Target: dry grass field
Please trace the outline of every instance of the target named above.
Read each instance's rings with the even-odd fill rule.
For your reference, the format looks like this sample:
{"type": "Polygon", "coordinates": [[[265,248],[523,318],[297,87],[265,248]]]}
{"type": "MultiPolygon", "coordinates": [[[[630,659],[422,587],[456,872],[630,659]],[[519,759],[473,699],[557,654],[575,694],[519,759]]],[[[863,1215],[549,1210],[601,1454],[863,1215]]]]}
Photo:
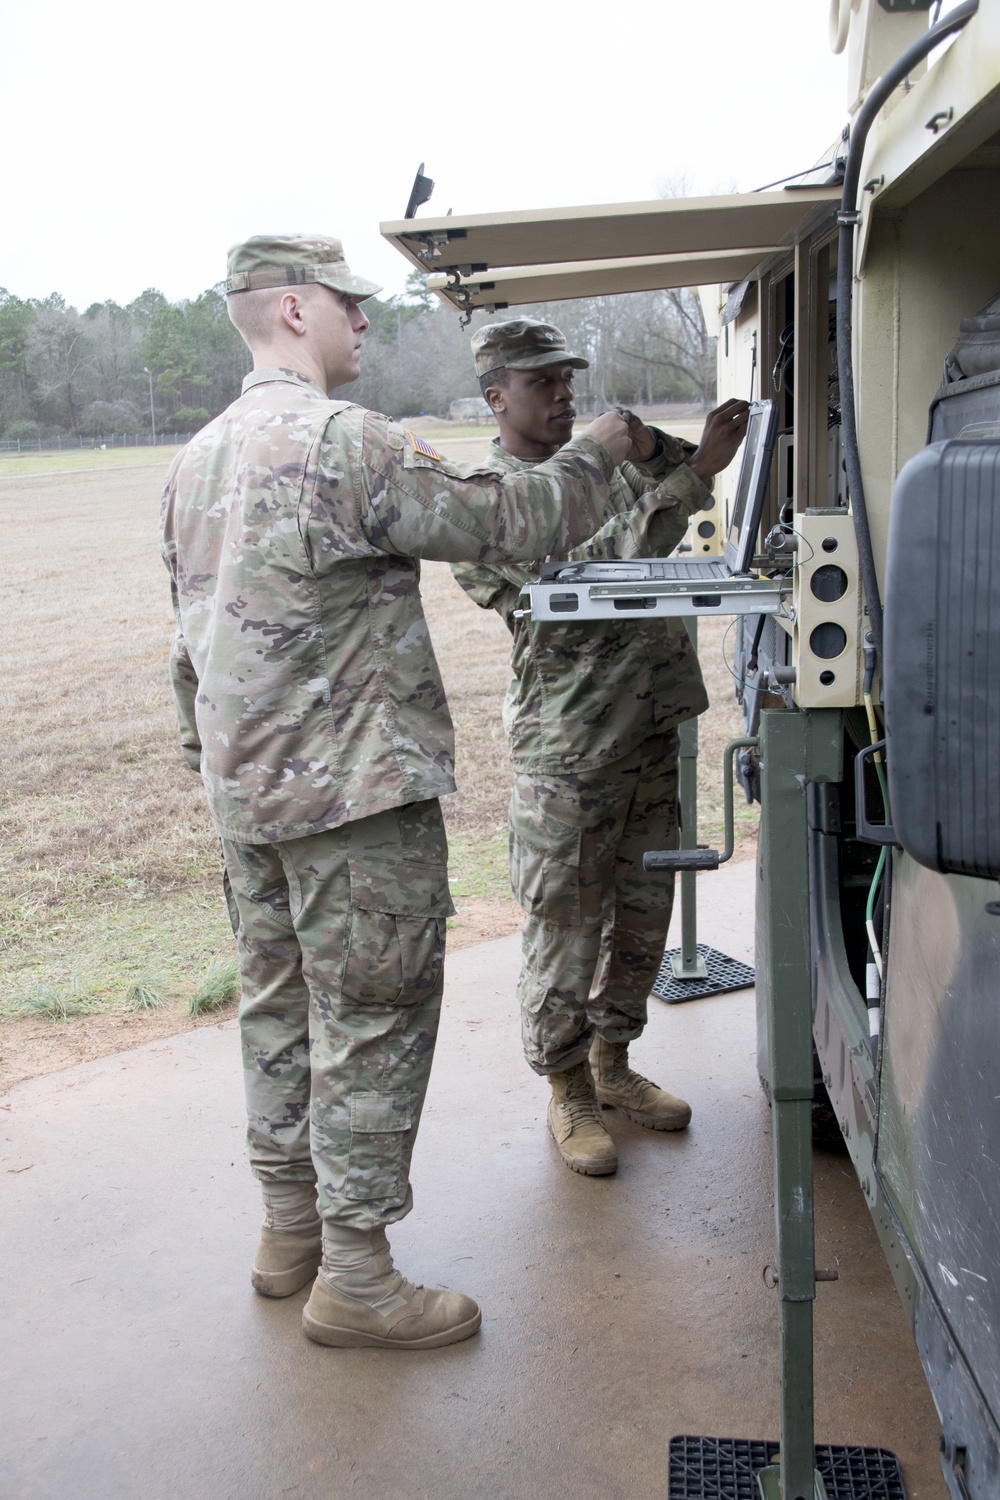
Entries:
{"type": "MultiPolygon", "coordinates": [[[[159,494],[167,461],[72,472],[0,476],[0,584],[8,649],[0,693],[4,729],[0,741],[0,1078],[10,1082],[191,1026],[216,1023],[231,992],[232,940],[219,883],[219,856],[199,784],[180,756],[165,669],[173,622],[156,540],[159,494]]],[[[443,564],[427,564],[423,581],[426,608],[457,726],[459,793],[446,801],[457,907],[450,943],[460,946],[516,930],[519,914],[507,891],[505,814],[509,773],[498,709],[507,683],[508,634],[499,619],[470,605],[443,564]]],[[[703,630],[701,652],[714,706],[701,722],[701,841],[717,840],[721,819],[720,748],[741,727],[720,650],[722,627],[712,620],[703,630]]],[[[755,813],[741,813],[741,854],[752,848],[755,813]]]]}

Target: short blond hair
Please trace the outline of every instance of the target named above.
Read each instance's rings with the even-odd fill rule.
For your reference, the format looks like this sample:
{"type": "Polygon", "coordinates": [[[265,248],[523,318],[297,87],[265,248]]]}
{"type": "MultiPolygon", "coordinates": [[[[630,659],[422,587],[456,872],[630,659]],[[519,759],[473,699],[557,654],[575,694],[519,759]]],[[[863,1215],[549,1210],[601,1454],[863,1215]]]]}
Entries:
{"type": "Polygon", "coordinates": [[[308,301],[322,288],[315,284],[306,283],[230,293],[227,298],[227,311],[230,319],[251,351],[257,346],[272,343],[280,330],[278,310],[282,297],[291,290],[303,301],[308,301]]]}

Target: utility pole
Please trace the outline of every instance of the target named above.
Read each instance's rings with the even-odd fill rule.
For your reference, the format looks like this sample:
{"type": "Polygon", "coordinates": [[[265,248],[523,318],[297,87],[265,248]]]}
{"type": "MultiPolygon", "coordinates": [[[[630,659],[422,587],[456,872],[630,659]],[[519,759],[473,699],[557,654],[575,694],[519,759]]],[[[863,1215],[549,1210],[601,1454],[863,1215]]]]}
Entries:
{"type": "Polygon", "coordinates": [[[144,373],[147,374],[149,382],[149,397],[152,437],[151,441],[153,446],[156,446],[156,437],[155,416],[153,396],[153,378],[151,372],[148,367],[143,367],[144,373]]]}

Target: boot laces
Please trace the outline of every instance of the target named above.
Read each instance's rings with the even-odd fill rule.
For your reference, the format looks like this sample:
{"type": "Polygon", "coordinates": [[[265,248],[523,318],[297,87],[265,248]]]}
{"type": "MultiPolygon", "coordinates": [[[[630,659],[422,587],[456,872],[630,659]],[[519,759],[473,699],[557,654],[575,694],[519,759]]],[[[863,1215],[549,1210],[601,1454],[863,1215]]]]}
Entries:
{"type": "Polygon", "coordinates": [[[598,1119],[596,1096],[593,1091],[593,1086],[584,1066],[580,1066],[579,1071],[575,1070],[568,1077],[566,1095],[561,1107],[564,1115],[569,1120],[572,1130],[581,1124],[592,1123],[598,1119]]]}
{"type": "Polygon", "coordinates": [[[572,1131],[582,1124],[593,1123],[598,1120],[594,1101],[587,1099],[567,1099],[562,1108],[564,1115],[568,1118],[572,1131]]]}

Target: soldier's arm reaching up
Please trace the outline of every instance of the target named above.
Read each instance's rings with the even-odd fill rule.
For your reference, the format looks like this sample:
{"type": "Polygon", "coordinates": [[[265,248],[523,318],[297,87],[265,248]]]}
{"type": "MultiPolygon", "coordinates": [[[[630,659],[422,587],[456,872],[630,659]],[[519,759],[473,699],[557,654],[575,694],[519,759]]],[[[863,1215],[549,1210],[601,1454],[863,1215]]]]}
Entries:
{"type": "Polygon", "coordinates": [[[615,413],[604,413],[583,435],[544,463],[517,473],[499,474],[494,469],[465,470],[418,451],[407,437],[399,447],[395,427],[371,412],[365,418],[361,482],[361,530],[379,550],[450,561],[495,561],[538,558],[563,552],[593,534],[603,519],[611,476],[630,444],[626,423],[615,413]]]}

